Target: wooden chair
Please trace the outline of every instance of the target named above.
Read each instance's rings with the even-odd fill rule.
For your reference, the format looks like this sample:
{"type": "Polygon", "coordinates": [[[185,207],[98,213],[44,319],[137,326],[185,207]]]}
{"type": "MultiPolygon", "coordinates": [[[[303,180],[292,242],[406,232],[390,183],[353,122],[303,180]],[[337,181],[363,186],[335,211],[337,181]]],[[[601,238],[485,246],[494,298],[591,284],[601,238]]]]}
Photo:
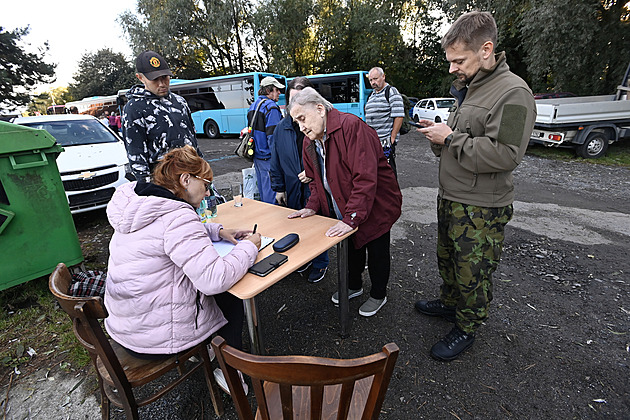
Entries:
{"type": "Polygon", "coordinates": [[[223,415],[223,404],[213,374],[207,342],[200,344],[189,350],[167,358],[156,360],[146,360],[133,357],[118,344],[106,336],[99,320],[109,316],[100,297],[77,298],[67,294],[71,283],[71,275],[65,264],[59,263],[49,279],[49,288],[63,309],[72,319],[74,333],[78,341],[88,350],[96,371],[101,395],[101,412],[103,420],[109,419],[109,402],[124,409],[127,419],[138,419],[138,407],[154,402],[185,380],[198,369],[203,368],[215,411],[218,416],[223,415]],[[177,367],[179,374],[168,384],[160,387],[157,391],[142,399],[135,399],[133,388],[139,387],[159,378],[177,367]],[[193,363],[188,360],[195,355],[199,361],[193,363]],[[192,363],[187,370],[186,365],[192,363]]]}
{"type": "Polygon", "coordinates": [[[305,356],[261,356],[248,354],[229,346],[222,337],[216,336],[212,341],[212,346],[226,378],[240,420],[249,420],[254,418],[250,405],[243,391],[237,370],[251,377],[258,406],[255,418],[264,420],[301,418],[320,419],[377,419],[387,390],[399,350],[396,344],[392,343],[385,345],[381,352],[357,359],[345,360],[305,356]]]}

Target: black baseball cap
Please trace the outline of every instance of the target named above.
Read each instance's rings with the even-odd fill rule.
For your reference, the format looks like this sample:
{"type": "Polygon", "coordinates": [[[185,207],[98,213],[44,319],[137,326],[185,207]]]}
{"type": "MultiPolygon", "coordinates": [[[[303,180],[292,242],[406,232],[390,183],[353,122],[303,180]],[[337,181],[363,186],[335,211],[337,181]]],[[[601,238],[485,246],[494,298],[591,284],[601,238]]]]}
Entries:
{"type": "Polygon", "coordinates": [[[138,73],[142,73],[147,79],[152,80],[164,75],[173,76],[173,75],[165,59],[157,53],[153,51],[144,51],[136,57],[136,69],[138,73]]]}

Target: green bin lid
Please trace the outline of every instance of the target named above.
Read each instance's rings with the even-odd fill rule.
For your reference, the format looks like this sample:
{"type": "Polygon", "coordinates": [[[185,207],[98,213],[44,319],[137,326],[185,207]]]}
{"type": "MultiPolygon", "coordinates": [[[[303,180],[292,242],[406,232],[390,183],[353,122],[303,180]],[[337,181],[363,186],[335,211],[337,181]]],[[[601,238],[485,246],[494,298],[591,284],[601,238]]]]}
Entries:
{"type": "Polygon", "coordinates": [[[47,149],[56,146],[51,152],[63,151],[61,146],[56,144],[56,139],[45,130],[41,130],[28,127],[6,122],[0,121],[0,155],[35,150],[47,149]]]}

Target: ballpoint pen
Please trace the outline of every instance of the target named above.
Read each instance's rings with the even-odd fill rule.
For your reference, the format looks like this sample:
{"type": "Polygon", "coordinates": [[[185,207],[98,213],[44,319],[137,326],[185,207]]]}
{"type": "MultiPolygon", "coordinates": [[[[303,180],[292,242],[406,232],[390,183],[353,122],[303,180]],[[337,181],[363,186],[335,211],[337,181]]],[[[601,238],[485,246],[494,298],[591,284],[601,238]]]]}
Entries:
{"type": "Polygon", "coordinates": [[[252,234],[255,234],[257,229],[257,224],[255,224],[253,230],[252,234]]]}

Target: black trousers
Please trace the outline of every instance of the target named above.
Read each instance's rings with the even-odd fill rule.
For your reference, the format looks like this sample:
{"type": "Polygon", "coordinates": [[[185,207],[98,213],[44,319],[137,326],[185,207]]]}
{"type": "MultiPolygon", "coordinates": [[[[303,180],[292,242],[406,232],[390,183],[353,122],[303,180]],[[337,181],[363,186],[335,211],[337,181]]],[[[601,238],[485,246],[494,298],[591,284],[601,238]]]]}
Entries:
{"type": "Polygon", "coordinates": [[[375,299],[382,299],[386,297],[391,264],[390,251],[390,230],[380,237],[375,239],[358,249],[355,248],[351,239],[348,247],[349,287],[352,290],[357,290],[362,288],[362,274],[365,268],[366,260],[367,255],[368,272],[370,276],[371,284],[370,296],[375,299]]]}
{"type": "Polygon", "coordinates": [[[220,294],[214,296],[216,303],[222,312],[228,323],[218,330],[216,333],[226,340],[227,344],[237,349],[242,350],[242,337],[244,317],[244,309],[242,300],[226,291],[220,294]]]}

